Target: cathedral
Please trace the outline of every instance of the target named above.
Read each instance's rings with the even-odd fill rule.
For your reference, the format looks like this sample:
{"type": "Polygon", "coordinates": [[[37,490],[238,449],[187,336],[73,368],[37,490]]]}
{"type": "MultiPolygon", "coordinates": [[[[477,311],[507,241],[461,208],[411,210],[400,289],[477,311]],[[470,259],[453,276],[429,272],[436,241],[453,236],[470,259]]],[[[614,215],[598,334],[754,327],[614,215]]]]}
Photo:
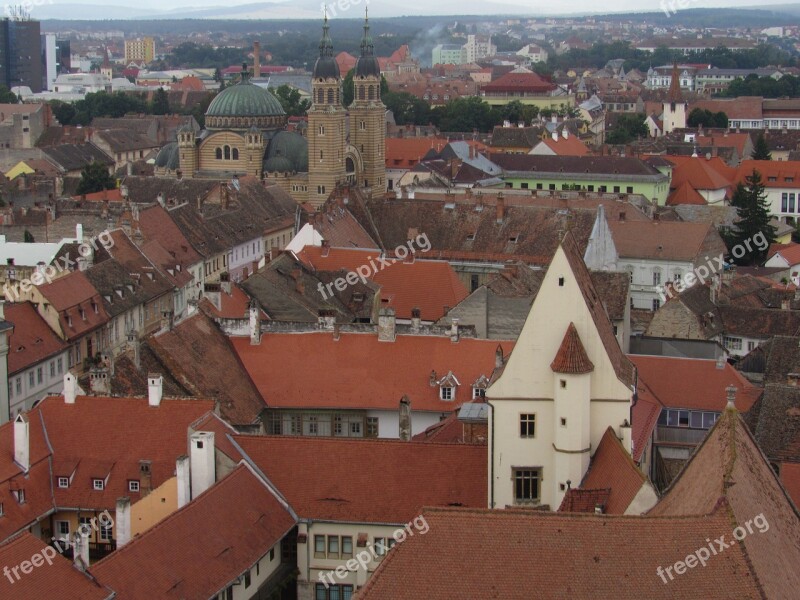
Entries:
{"type": "Polygon", "coordinates": [[[380,96],[381,73],[367,19],[354,72],[354,100],[347,109],[342,103],[342,75],[334,58],[333,45],[326,16],[312,77],[312,104],[308,111],[308,125],[304,135],[286,129],[287,117],[278,100],[270,91],[251,83],[245,66],[240,82],[223,90],[214,98],[205,114],[205,129],[198,134],[187,125],[178,131],[177,140],[163,147],[155,159],[156,176],[164,176],[221,180],[246,175],[275,181],[297,201],[319,206],[324,203],[338,185],[360,186],[367,197],[380,197],[386,192],[385,158],[385,109],[380,96]]]}

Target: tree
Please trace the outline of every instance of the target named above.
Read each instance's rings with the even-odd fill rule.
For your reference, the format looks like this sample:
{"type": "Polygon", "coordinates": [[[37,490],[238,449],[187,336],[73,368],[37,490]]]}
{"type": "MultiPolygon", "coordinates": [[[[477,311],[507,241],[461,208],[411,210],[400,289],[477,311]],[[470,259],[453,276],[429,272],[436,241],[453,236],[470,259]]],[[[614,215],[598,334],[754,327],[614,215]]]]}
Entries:
{"type": "Polygon", "coordinates": [[[692,127],[707,127],[726,128],[728,125],[728,119],[727,114],[721,111],[714,113],[706,109],[694,108],[690,113],[687,119],[687,126],[692,127]]]}
{"type": "Polygon", "coordinates": [[[162,86],[155,91],[153,98],[151,109],[154,115],[165,115],[170,113],[170,109],[168,95],[162,86]]]}
{"type": "Polygon", "coordinates": [[[431,119],[431,108],[429,103],[407,92],[388,92],[382,99],[387,108],[392,111],[396,125],[403,125],[412,124],[419,125],[426,125],[430,123],[431,119]]]}
{"type": "Polygon", "coordinates": [[[76,190],[78,195],[93,193],[107,189],[113,189],[117,186],[114,178],[110,175],[106,166],[97,162],[92,162],[83,169],[81,175],[81,179],[76,190]]]}
{"type": "Polygon", "coordinates": [[[73,124],[76,114],[75,108],[72,104],[56,100],[50,102],[51,109],[58,122],[63,126],[69,125],[73,124]]]}
{"type": "Polygon", "coordinates": [[[756,140],[752,154],[752,160],[772,160],[772,156],[763,133],[760,133],[756,140]]]}
{"type": "Polygon", "coordinates": [[[626,144],[638,138],[648,137],[649,131],[645,123],[645,115],[639,114],[624,113],[620,115],[611,131],[606,134],[606,142],[609,144],[626,144]]]}
{"type": "Polygon", "coordinates": [[[25,229],[23,236],[23,242],[26,243],[35,243],[35,241],[34,237],[29,230],[25,229]]]}
{"type": "Polygon", "coordinates": [[[766,256],[769,245],[775,242],[775,228],[769,223],[771,219],[764,186],[761,175],[757,170],[753,170],[752,174],[745,177],[745,183],[738,183],[730,204],[737,209],[738,219],[734,227],[724,232],[724,238],[734,262],[739,265],[749,265],[761,263],[766,256]]]}
{"type": "Polygon", "coordinates": [[[14,104],[19,103],[20,99],[17,95],[10,91],[8,87],[0,85],[0,103],[12,103],[14,104]]]}
{"type": "Polygon", "coordinates": [[[284,84],[275,89],[270,88],[270,90],[280,102],[282,107],[288,116],[301,116],[306,113],[311,104],[311,100],[302,98],[299,90],[286,84],[284,84]]]}

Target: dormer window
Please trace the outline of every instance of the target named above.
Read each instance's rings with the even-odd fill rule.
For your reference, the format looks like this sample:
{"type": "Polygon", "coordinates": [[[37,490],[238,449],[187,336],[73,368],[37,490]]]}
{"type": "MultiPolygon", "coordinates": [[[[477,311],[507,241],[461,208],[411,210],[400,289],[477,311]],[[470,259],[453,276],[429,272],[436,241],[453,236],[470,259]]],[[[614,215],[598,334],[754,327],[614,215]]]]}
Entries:
{"type": "Polygon", "coordinates": [[[93,489],[97,491],[100,491],[104,490],[104,480],[102,479],[93,479],[93,489]]]}
{"type": "Polygon", "coordinates": [[[69,486],[69,478],[67,477],[58,477],[58,487],[64,489],[68,488],[69,486]]]}
{"type": "Polygon", "coordinates": [[[454,396],[454,391],[455,393],[454,387],[448,386],[440,386],[440,399],[442,400],[449,401],[453,400],[454,396]]]}
{"type": "Polygon", "coordinates": [[[79,308],[80,312],[81,319],[85,321],[86,319],[86,314],[85,309],[81,308],[80,309],[79,308]]]}
{"type": "Polygon", "coordinates": [[[12,493],[18,503],[21,504],[25,503],[25,490],[23,489],[20,489],[16,490],[12,490],[12,493]]]}
{"type": "Polygon", "coordinates": [[[137,480],[129,480],[128,484],[129,490],[129,492],[139,492],[140,490],[140,482],[137,480]]]}

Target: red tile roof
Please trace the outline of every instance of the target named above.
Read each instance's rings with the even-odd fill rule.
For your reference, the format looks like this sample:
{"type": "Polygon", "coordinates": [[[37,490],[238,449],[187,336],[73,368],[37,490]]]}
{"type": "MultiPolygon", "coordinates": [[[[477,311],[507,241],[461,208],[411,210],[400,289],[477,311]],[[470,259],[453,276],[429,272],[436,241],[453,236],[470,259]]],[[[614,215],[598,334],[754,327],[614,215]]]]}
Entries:
{"type": "MultiPolygon", "coordinates": [[[[269,408],[324,408],[397,410],[400,399],[405,395],[410,399],[412,410],[448,413],[472,398],[472,385],[483,375],[490,377],[494,369],[497,341],[462,338],[454,344],[449,337],[397,335],[395,342],[380,342],[375,334],[342,333],[337,341],[331,333],[313,332],[309,333],[275,333],[263,334],[260,345],[251,345],[249,338],[231,338],[231,342],[269,408]],[[440,400],[439,386],[430,384],[432,370],[438,378],[452,372],[460,384],[452,401],[440,400]]],[[[514,347],[512,342],[500,342],[505,356],[514,347]]]]}
{"type": "Polygon", "coordinates": [[[56,335],[30,302],[5,303],[5,320],[15,325],[8,342],[8,375],[15,374],[44,360],[66,350],[67,344],[56,335]]]}
{"type": "Polygon", "coordinates": [[[448,141],[442,138],[415,137],[411,138],[387,138],[385,140],[385,165],[387,169],[409,169],[420,163],[429,150],[433,149],[438,153],[447,145],[448,141]]]}
{"type": "Polygon", "coordinates": [[[610,489],[590,489],[572,488],[567,491],[557,512],[580,513],[595,513],[597,507],[606,507],[611,491],[610,489]]]}
{"type": "Polygon", "coordinates": [[[110,190],[103,190],[96,192],[83,195],[76,195],[71,198],[78,201],[84,200],[96,202],[102,202],[106,201],[113,202],[122,202],[125,200],[121,193],[121,189],[117,188],[114,188],[110,190]]]}
{"type": "MultiPolygon", "coordinates": [[[[445,315],[445,307],[452,307],[468,296],[468,292],[451,266],[446,261],[424,260],[405,261],[387,257],[388,266],[383,266],[377,258],[381,255],[374,250],[333,248],[327,249],[316,246],[307,246],[297,254],[298,258],[311,268],[320,271],[336,271],[341,270],[354,271],[362,266],[370,269],[369,279],[381,286],[381,298],[388,301],[387,306],[394,308],[398,319],[410,319],[412,308],[420,308],[423,321],[436,321],[445,315]],[[375,270],[370,266],[376,264],[375,270]]],[[[417,255],[423,254],[419,248],[415,248],[417,255]]]]}
{"type": "MultiPolygon", "coordinates": [[[[200,304],[204,308],[214,317],[221,318],[242,318],[248,316],[250,300],[249,296],[236,284],[231,284],[231,295],[223,290],[219,291],[220,297],[220,309],[212,302],[208,296],[204,296],[201,300],[200,304]]],[[[262,315],[262,320],[268,318],[265,312],[261,311],[262,315]]]]}
{"type": "Polygon", "coordinates": [[[780,477],[783,485],[789,494],[796,506],[800,506],[800,464],[787,462],[782,462],[780,468],[780,477]]]}
{"type": "Polygon", "coordinates": [[[754,169],[760,173],[763,184],[769,188],[783,188],[796,189],[800,183],[800,161],[767,161],[745,160],[740,163],[736,173],[735,182],[746,184],[745,178],[753,174],[754,169]]]}
{"type": "Polygon", "coordinates": [[[637,366],[640,381],[644,383],[662,405],[668,408],[679,408],[695,410],[722,411],[726,404],[726,388],[732,384],[738,389],[736,398],[737,408],[746,413],[763,391],[751,383],[726,361],[722,369],[717,369],[717,362],[713,360],[635,355],[629,355],[630,360],[637,366]]]}
{"type": "Polygon", "coordinates": [[[570,324],[553,361],[550,366],[553,371],[558,373],[573,374],[583,374],[588,373],[594,370],[594,365],[590,360],[582,343],[573,322],[570,324]]]}
{"type": "Polygon", "coordinates": [[[140,211],[138,224],[142,233],[147,241],[156,241],[185,269],[202,261],[202,257],[191,245],[165,209],[159,205],[155,205],[140,211]]]}
{"type": "Polygon", "coordinates": [[[688,180],[684,180],[668,197],[666,203],[669,206],[690,204],[691,205],[706,205],[707,201],[703,197],[692,185],[688,180]]]}
{"type": "Polygon", "coordinates": [[[606,514],[624,514],[645,483],[646,479],[623,446],[610,426],[606,431],[593,457],[588,471],[581,485],[582,489],[611,489],[605,509],[606,514]]]}
{"type": "Polygon", "coordinates": [[[735,169],[731,168],[719,156],[708,159],[704,157],[678,156],[669,155],[665,157],[676,165],[672,173],[671,188],[678,188],[684,181],[688,181],[695,189],[716,190],[730,187],[736,174],[735,169]]]}
{"type": "Polygon", "coordinates": [[[75,568],[70,560],[62,555],[51,556],[50,550],[46,555],[42,554],[47,546],[44,542],[33,535],[26,532],[0,546],[0,563],[9,569],[9,574],[0,578],[0,597],[10,600],[41,600],[57,598],[61,600],[109,600],[115,597],[111,590],[99,584],[75,568]],[[38,567],[34,565],[27,575],[18,569],[19,580],[14,576],[11,570],[25,561],[30,561],[33,556],[43,560],[38,567]],[[14,581],[9,581],[10,576],[14,581]]]}
{"type": "Polygon", "coordinates": [[[114,590],[118,600],[139,600],[145,598],[213,598],[251,567],[286,535],[295,524],[295,519],[274,493],[246,466],[242,465],[197,498],[92,567],[90,571],[96,579],[114,590]]]}
{"type": "Polygon", "coordinates": [[[490,83],[483,86],[481,90],[489,94],[500,92],[517,92],[522,91],[526,92],[541,93],[549,92],[556,89],[556,86],[535,73],[510,72],[503,75],[490,83]]]}
{"type": "Polygon", "coordinates": [[[727,513],[721,509],[708,516],[660,518],[581,515],[515,510],[425,509],[424,516],[430,530],[424,535],[411,536],[393,548],[358,595],[359,600],[396,599],[450,600],[454,598],[496,598],[506,600],[527,600],[531,598],[611,598],[628,599],[719,598],[723,581],[725,596],[755,598],[763,597],[741,545],[735,545],[708,561],[705,567],[692,569],[664,583],[657,573],[658,568],[670,567],[689,553],[708,544],[706,537],[730,536],[731,526],[727,513]]]}
{"type": "MultiPolygon", "coordinates": [[[[649,258],[667,260],[695,261],[708,237],[713,235],[714,226],[706,222],[660,221],[612,221],[609,224],[616,247],[621,258],[649,258]]],[[[720,249],[725,250],[720,237],[720,249]]]]}
{"type": "Polygon", "coordinates": [[[583,156],[588,154],[589,150],[583,142],[575,136],[571,136],[567,138],[561,137],[554,141],[551,136],[542,141],[546,145],[558,155],[567,156],[583,156]]]}
{"type": "Polygon", "coordinates": [[[644,451],[657,423],[663,405],[658,400],[649,389],[644,381],[639,380],[637,390],[637,401],[632,408],[632,457],[636,462],[640,462],[644,451]]]}
{"type": "Polygon", "coordinates": [[[67,404],[62,396],[49,396],[29,413],[31,422],[41,418],[44,423],[49,441],[53,449],[53,478],[73,476],[69,488],[54,487],[56,505],[60,507],[103,510],[115,507],[116,499],[123,496],[131,496],[133,502],[138,499],[138,494],[129,492],[128,479],[139,479],[139,460],[151,460],[151,484],[153,489],[174,475],[176,458],[187,453],[187,432],[189,425],[214,409],[214,403],[208,400],[163,399],[159,407],[150,407],[147,398],[133,398],[77,396],[75,404],[67,404]],[[93,490],[93,479],[108,477],[103,491],[93,490]],[[74,476],[70,471],[75,468],[74,476]]]}
{"type": "Polygon", "coordinates": [[[477,445],[428,443],[403,441],[276,436],[237,436],[235,440],[288,501],[300,518],[331,521],[404,524],[419,515],[423,506],[453,506],[482,507],[487,505],[487,460],[486,447],[477,445]]]}
{"type": "Polygon", "coordinates": [[[59,322],[66,339],[72,340],[103,325],[108,322],[109,318],[99,294],[82,271],[74,271],[51,282],[37,287],[39,291],[59,314],[59,322]]]}

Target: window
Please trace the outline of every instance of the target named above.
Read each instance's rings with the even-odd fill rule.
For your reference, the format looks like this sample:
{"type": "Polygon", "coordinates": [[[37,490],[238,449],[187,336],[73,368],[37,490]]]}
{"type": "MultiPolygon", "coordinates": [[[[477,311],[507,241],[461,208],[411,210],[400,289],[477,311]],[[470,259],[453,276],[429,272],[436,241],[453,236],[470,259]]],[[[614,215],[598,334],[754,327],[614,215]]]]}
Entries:
{"type": "Polygon", "coordinates": [[[535,420],[536,414],[524,413],[520,415],[520,437],[527,438],[531,438],[535,437],[535,420]]]}
{"type": "Polygon", "coordinates": [[[379,433],[379,421],[378,417],[367,417],[366,422],[366,437],[371,438],[377,438],[379,433]]]}
{"type": "Polygon", "coordinates": [[[21,377],[17,377],[15,381],[15,386],[16,394],[19,395],[23,392],[22,391],[21,377]]]}
{"type": "Polygon", "coordinates": [[[58,480],[58,487],[61,488],[68,488],[69,486],[69,478],[67,477],[59,477],[58,480]]]}
{"type": "Polygon", "coordinates": [[[93,479],[93,489],[98,491],[102,491],[104,488],[104,481],[101,479],[93,479]]]}
{"type": "Polygon", "coordinates": [[[110,524],[105,525],[101,524],[100,529],[100,540],[105,542],[109,542],[113,539],[112,532],[112,525],[110,524]]]}
{"type": "Polygon", "coordinates": [[[29,388],[33,388],[34,386],[34,373],[32,369],[30,372],[29,370],[29,388]]]}
{"type": "Polygon", "coordinates": [[[350,435],[356,437],[361,436],[361,428],[362,424],[358,421],[350,422],[350,435]]]}
{"type": "Polygon", "coordinates": [[[449,386],[440,386],[440,399],[448,401],[453,400],[454,396],[454,388],[449,386]]]}
{"type": "Polygon", "coordinates": [[[130,492],[139,492],[140,490],[140,482],[137,480],[130,480],[128,483],[128,487],[130,492]]]}
{"type": "Polygon", "coordinates": [[[328,558],[338,558],[340,553],[339,549],[340,545],[340,541],[338,536],[328,536],[328,558]]]}
{"type": "Polygon", "coordinates": [[[565,278],[562,276],[558,278],[558,283],[559,287],[564,287],[565,282],[565,278]]]}
{"type": "Polygon", "coordinates": [[[275,556],[275,549],[273,548],[271,548],[269,554],[269,559],[270,561],[274,560],[275,556]]]}
{"type": "Polygon", "coordinates": [[[656,268],[653,272],[653,286],[657,286],[661,284],[661,273],[660,269],[656,268]]]}
{"type": "Polygon", "coordinates": [[[341,549],[342,557],[351,557],[353,553],[352,540],[352,536],[343,536],[341,540],[341,549]]]}
{"type": "Polygon", "coordinates": [[[325,536],[319,535],[315,535],[315,557],[320,558],[325,558],[325,536]]]}
{"type": "Polygon", "coordinates": [[[244,577],[244,587],[247,588],[251,585],[251,574],[249,569],[245,572],[244,577]]]}
{"type": "Polygon", "coordinates": [[[614,193],[619,193],[620,191],[620,186],[613,186],[613,189],[614,193]]]}
{"type": "Polygon", "coordinates": [[[50,369],[50,377],[51,379],[55,377],[55,363],[54,361],[50,361],[49,365],[50,369]]]}
{"type": "Polygon", "coordinates": [[[541,468],[516,468],[513,469],[514,491],[514,499],[516,504],[526,504],[539,502],[540,496],[541,468]]]}
{"type": "Polygon", "coordinates": [[[353,593],[353,586],[351,585],[336,584],[326,587],[325,584],[317,583],[315,589],[315,600],[351,600],[353,593]]]}
{"type": "Polygon", "coordinates": [[[782,193],[781,202],[781,212],[788,212],[788,193],[782,193]]]}
{"type": "Polygon", "coordinates": [[[477,387],[473,387],[472,399],[477,399],[485,397],[485,389],[477,387]]]}
{"type": "Polygon", "coordinates": [[[731,350],[742,350],[742,338],[736,338],[727,336],[723,336],[723,345],[726,349],[731,350]]]}
{"type": "Polygon", "coordinates": [[[631,194],[633,193],[633,187],[631,186],[627,186],[626,191],[626,193],[631,194]]]}
{"type": "Polygon", "coordinates": [[[230,146],[226,145],[225,145],[223,151],[224,149],[224,159],[226,160],[230,160],[231,156],[231,150],[230,146]]]}
{"type": "Polygon", "coordinates": [[[652,300],[652,310],[655,311],[659,310],[661,301],[657,298],[652,300]]]}
{"type": "Polygon", "coordinates": [[[36,372],[37,384],[41,385],[43,382],[43,369],[40,365],[40,367],[38,367],[36,372]]]}
{"type": "Polygon", "coordinates": [[[64,536],[68,536],[70,532],[70,523],[67,521],[56,521],[56,530],[59,535],[64,536]]]}
{"type": "Polygon", "coordinates": [[[233,160],[238,160],[239,158],[239,152],[237,148],[233,148],[232,151],[232,156],[233,160]]]}
{"type": "Polygon", "coordinates": [[[388,538],[376,537],[374,541],[375,554],[378,556],[382,556],[395,545],[396,541],[394,538],[388,538]]]}

